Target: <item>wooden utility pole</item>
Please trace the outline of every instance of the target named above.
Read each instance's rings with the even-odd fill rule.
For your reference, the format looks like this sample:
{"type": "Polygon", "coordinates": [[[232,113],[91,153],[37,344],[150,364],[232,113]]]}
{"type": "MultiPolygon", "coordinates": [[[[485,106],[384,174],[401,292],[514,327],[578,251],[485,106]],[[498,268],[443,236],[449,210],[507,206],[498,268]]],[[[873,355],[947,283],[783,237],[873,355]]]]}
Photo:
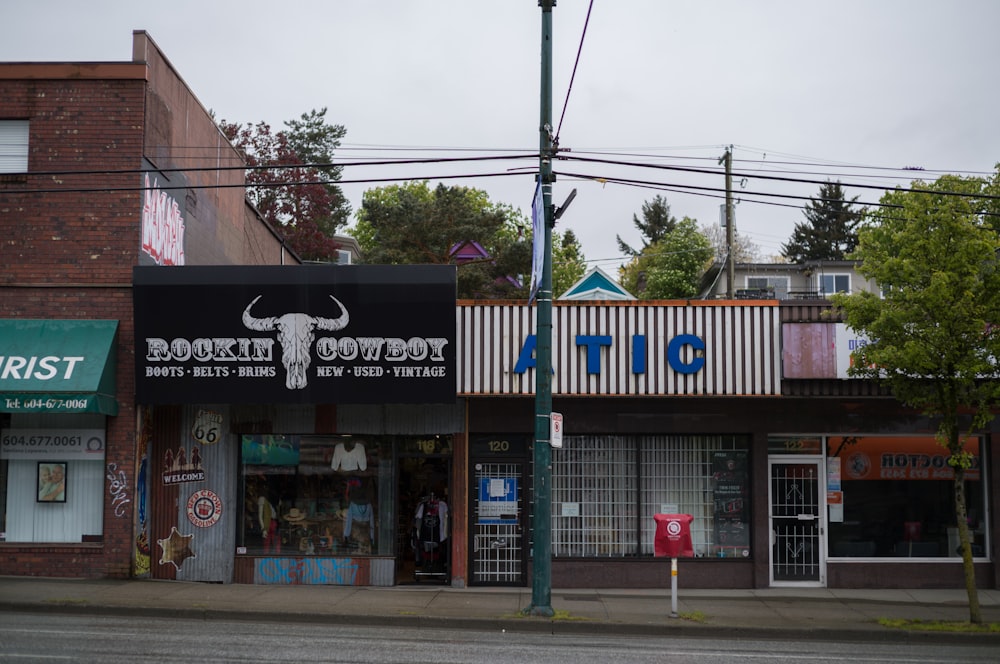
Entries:
{"type": "Polygon", "coordinates": [[[725,184],[726,190],[725,209],[727,255],[726,263],[727,283],[727,296],[730,300],[735,298],[735,280],[734,269],[735,263],[734,236],[735,232],[734,227],[732,192],[732,145],[725,152],[719,163],[725,163],[725,184]]]}

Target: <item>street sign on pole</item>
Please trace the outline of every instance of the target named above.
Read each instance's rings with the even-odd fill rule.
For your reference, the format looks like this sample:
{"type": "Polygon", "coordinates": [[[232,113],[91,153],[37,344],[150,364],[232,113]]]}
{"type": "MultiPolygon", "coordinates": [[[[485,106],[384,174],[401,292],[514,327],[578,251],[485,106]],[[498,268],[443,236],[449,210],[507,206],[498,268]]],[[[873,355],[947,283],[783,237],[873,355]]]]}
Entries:
{"type": "Polygon", "coordinates": [[[552,412],[550,415],[550,444],[552,448],[562,448],[563,442],[563,417],[561,413],[552,412]]]}

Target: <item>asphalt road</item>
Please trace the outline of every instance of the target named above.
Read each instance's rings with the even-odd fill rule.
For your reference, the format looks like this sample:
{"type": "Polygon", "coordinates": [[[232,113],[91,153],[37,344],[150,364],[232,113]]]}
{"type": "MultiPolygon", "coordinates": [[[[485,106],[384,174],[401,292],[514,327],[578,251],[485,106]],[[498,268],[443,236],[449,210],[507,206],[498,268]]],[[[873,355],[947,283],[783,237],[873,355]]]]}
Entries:
{"type": "Polygon", "coordinates": [[[956,664],[997,661],[997,649],[983,646],[871,644],[723,639],[690,639],[591,635],[581,636],[460,630],[380,628],[352,626],[99,616],[95,617],[55,614],[23,614],[10,612],[0,622],[0,662],[102,662],[192,662],[262,662],[398,664],[441,663],[503,663],[548,662],[556,664],[582,664],[691,662],[697,664],[715,664],[736,662],[834,664],[849,660],[854,664],[893,662],[956,664]]]}

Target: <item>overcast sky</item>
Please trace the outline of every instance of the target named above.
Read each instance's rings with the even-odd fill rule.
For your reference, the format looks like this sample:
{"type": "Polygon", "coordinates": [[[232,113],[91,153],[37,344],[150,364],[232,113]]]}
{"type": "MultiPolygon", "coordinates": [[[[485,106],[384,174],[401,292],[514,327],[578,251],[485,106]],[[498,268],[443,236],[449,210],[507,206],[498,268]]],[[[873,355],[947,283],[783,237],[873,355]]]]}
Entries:
{"type": "MultiPolygon", "coordinates": [[[[556,228],[575,230],[588,260],[612,273],[621,260],[614,237],[641,246],[631,218],[657,193],[666,196],[674,215],[694,217],[703,226],[718,223],[724,177],[718,161],[727,146],[733,145],[737,230],[758,245],[764,258],[778,253],[801,217],[805,201],[773,195],[813,197],[821,185],[768,179],[776,177],[890,187],[943,172],[987,174],[1000,159],[1000,89],[996,74],[1000,55],[1000,3],[996,0],[837,0],[595,0],[584,32],[590,0],[560,0],[553,11],[553,122],[569,155],[668,167],[655,169],[572,161],[556,162],[559,177],[552,198],[559,205],[575,187],[579,194],[556,228]],[[623,178],[647,184],[630,186],[593,178],[623,178]],[[677,171],[675,167],[710,170],[705,174],[677,171]],[[568,88],[579,49],[580,55],[573,86],[568,88]]],[[[426,0],[230,1],[4,0],[0,23],[0,61],[130,61],[132,30],[147,30],[207,109],[232,122],[266,121],[277,127],[311,109],[328,107],[327,118],[348,130],[340,156],[347,160],[412,156],[475,156],[539,148],[541,13],[536,0],[426,0]]],[[[344,181],[391,177],[420,178],[499,173],[503,175],[442,181],[482,188],[495,200],[529,212],[537,161],[385,168],[348,167],[344,181]]],[[[354,210],[371,183],[343,185],[354,210]]],[[[878,189],[848,188],[861,201],[878,201],[878,189]]]]}

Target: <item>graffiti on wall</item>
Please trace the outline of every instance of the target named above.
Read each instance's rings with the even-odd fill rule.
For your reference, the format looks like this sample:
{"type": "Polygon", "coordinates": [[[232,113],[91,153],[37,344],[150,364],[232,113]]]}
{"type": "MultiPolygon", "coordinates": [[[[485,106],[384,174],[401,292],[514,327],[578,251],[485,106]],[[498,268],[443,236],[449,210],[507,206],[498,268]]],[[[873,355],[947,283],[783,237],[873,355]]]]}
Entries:
{"type": "Polygon", "coordinates": [[[263,558],[257,560],[255,583],[268,584],[311,585],[355,585],[359,565],[349,558],[263,558]]]}
{"type": "Polygon", "coordinates": [[[149,255],[158,265],[185,265],[184,246],[184,218],[180,207],[175,199],[160,189],[156,179],[151,183],[147,172],[144,181],[144,202],[141,215],[141,223],[142,251],[149,255]]]}
{"type": "Polygon", "coordinates": [[[120,518],[127,515],[129,502],[130,503],[128,480],[124,470],[119,469],[116,463],[108,463],[106,467],[106,478],[109,484],[108,487],[109,493],[112,499],[112,505],[116,517],[120,518]]]}
{"type": "Polygon", "coordinates": [[[140,459],[139,469],[135,494],[136,500],[136,525],[133,572],[136,577],[143,577],[149,575],[151,568],[151,550],[148,531],[147,516],[147,488],[148,452],[151,435],[151,409],[147,406],[139,409],[137,445],[137,453],[140,459]]]}

